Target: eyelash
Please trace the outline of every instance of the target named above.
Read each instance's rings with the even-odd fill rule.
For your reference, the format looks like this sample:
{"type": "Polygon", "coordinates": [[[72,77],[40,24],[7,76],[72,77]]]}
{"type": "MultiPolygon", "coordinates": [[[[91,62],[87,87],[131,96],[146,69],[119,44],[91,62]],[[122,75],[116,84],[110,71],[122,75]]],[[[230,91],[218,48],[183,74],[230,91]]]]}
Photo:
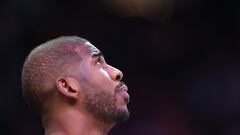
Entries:
{"type": "Polygon", "coordinates": [[[99,63],[97,62],[102,63],[101,58],[99,56],[96,60],[96,63],[99,63]]]}
{"type": "Polygon", "coordinates": [[[103,63],[105,63],[103,58],[99,57],[97,57],[96,62],[96,64],[100,66],[101,68],[105,68],[105,64],[103,63]]]}

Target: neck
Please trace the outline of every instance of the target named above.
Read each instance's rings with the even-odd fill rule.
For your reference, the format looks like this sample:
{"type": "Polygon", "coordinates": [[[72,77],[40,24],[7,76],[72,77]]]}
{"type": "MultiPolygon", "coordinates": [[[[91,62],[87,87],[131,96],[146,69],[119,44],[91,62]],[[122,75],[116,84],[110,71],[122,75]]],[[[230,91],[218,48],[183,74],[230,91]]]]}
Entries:
{"type": "Polygon", "coordinates": [[[68,109],[70,110],[59,110],[59,108],[56,112],[58,113],[48,113],[42,116],[43,125],[45,129],[45,135],[107,135],[107,134],[114,125],[104,124],[98,121],[91,116],[87,113],[81,112],[78,110],[68,109]]]}

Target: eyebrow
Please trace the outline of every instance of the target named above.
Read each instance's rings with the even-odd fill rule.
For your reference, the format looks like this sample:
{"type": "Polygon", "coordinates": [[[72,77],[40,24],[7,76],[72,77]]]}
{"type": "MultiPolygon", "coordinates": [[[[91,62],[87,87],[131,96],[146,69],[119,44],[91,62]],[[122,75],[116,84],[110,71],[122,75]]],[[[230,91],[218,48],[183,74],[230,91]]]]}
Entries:
{"type": "Polygon", "coordinates": [[[97,53],[92,54],[92,57],[97,57],[101,56],[104,57],[103,53],[100,51],[97,53]]]}

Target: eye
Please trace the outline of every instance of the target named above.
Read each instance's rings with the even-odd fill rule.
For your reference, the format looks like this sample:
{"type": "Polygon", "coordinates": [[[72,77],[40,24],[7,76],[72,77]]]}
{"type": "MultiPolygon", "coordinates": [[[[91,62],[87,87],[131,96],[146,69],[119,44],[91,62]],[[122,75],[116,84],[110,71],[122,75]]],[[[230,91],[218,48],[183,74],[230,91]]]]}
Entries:
{"type": "Polygon", "coordinates": [[[101,60],[100,57],[97,57],[96,61],[97,63],[100,62],[101,64],[101,60]]]}
{"type": "Polygon", "coordinates": [[[101,68],[105,68],[106,63],[104,58],[101,56],[99,57],[97,57],[96,60],[96,65],[100,66],[101,68]]]}
{"type": "Polygon", "coordinates": [[[96,60],[96,64],[103,64],[103,62],[101,58],[102,57],[97,57],[96,60]]]}

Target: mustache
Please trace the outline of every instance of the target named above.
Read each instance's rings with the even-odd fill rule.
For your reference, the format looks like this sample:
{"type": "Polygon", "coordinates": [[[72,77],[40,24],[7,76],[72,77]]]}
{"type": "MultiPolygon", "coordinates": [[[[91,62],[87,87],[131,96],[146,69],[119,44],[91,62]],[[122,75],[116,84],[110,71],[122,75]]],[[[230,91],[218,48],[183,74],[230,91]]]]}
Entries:
{"type": "Polygon", "coordinates": [[[120,88],[126,84],[124,82],[120,82],[115,88],[115,92],[118,92],[122,89],[120,88]]]}

